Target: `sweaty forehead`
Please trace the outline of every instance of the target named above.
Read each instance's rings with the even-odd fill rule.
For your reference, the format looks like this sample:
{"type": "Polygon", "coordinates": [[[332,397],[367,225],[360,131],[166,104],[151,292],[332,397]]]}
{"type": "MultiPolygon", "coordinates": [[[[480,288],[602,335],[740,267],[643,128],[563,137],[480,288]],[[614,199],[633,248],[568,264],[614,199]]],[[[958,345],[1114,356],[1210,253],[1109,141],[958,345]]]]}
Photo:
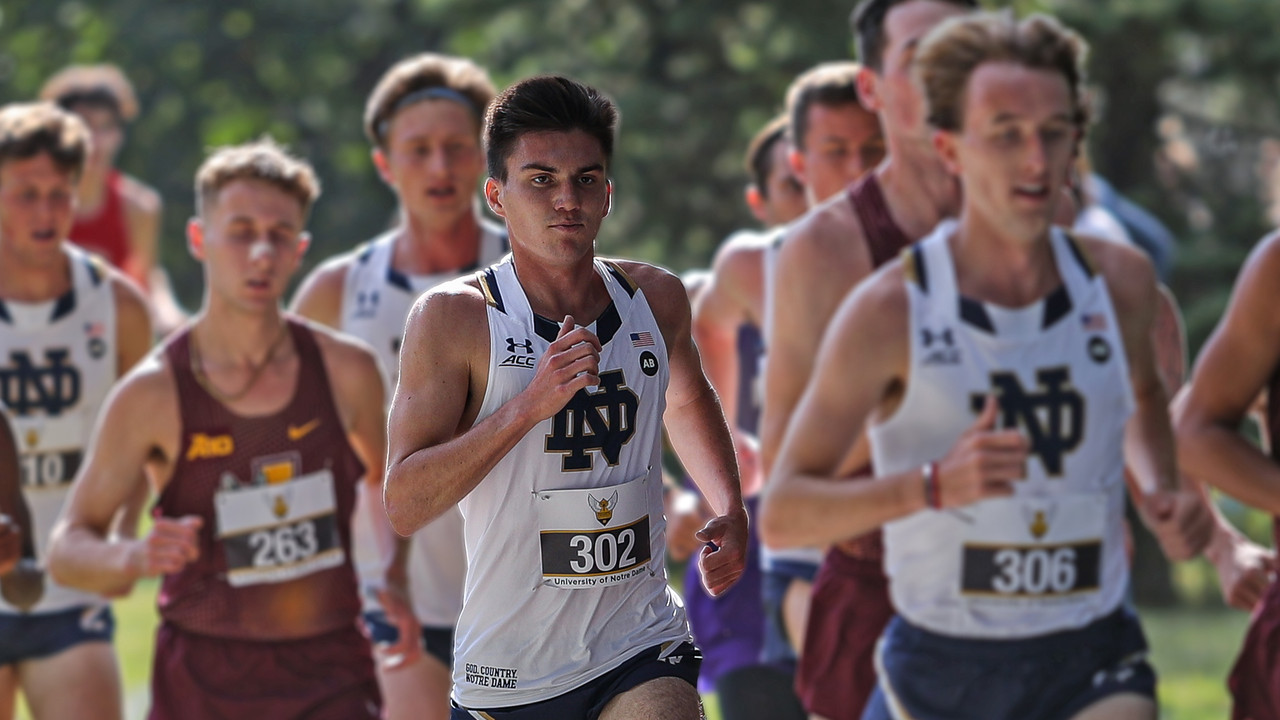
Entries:
{"type": "Polygon", "coordinates": [[[472,110],[458,102],[444,98],[432,98],[415,103],[400,110],[390,118],[386,135],[387,139],[392,142],[432,136],[449,136],[464,137],[479,140],[481,129],[480,122],[472,110]]]}
{"type": "Polygon", "coordinates": [[[897,55],[915,47],[931,30],[945,20],[968,12],[965,7],[952,3],[939,0],[909,0],[891,7],[885,16],[884,25],[884,52],[886,56],[892,54],[897,55]]]}
{"type": "Polygon", "coordinates": [[[218,191],[208,212],[229,222],[257,221],[272,224],[286,224],[296,227],[302,227],[304,219],[304,212],[298,200],[283,189],[267,181],[254,178],[238,178],[230,181],[218,191]]]}
{"type": "Polygon", "coordinates": [[[1027,120],[1038,122],[1060,121],[1071,122],[1074,116],[1074,107],[1067,79],[1059,72],[1042,68],[1034,68],[1012,62],[987,62],[978,66],[970,76],[966,90],[965,115],[991,122],[1027,120]]]}
{"type": "Polygon", "coordinates": [[[508,169],[519,172],[531,167],[570,173],[593,167],[604,168],[607,164],[602,145],[598,139],[584,131],[575,129],[568,131],[538,131],[526,133],[519,137],[508,160],[508,169]]]}

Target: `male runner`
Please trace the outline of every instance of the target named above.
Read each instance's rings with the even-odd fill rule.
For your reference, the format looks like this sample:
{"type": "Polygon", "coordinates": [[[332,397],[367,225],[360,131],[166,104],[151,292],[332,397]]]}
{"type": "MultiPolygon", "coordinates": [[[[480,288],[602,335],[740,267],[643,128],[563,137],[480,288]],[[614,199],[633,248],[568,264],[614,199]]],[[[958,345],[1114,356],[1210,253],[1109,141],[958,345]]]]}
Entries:
{"type": "Polygon", "coordinates": [[[84,171],[76,188],[77,215],[68,237],[80,247],[101,255],[149,291],[161,332],[175,329],[185,316],[172,294],[167,273],[159,265],[158,241],[161,224],[162,201],[156,190],[115,168],[115,162],[125,137],[125,126],[138,115],[138,102],[132,84],[115,65],[70,65],[49,78],[41,90],[40,97],[78,115],[90,129],[92,140],[84,171]]]}
{"type": "MultiPolygon", "coordinates": [[[[1174,406],[1180,462],[1189,476],[1212,484],[1240,501],[1280,517],[1280,508],[1275,487],[1280,475],[1275,463],[1280,454],[1280,401],[1276,397],[1280,348],[1275,341],[1277,289],[1275,279],[1280,271],[1280,234],[1273,233],[1260,242],[1242,268],[1227,311],[1202,351],[1189,384],[1174,406]],[[1266,396],[1266,421],[1263,425],[1265,449],[1260,449],[1238,433],[1241,422],[1247,415],[1262,391],[1266,396]]],[[[1274,720],[1280,717],[1280,653],[1275,639],[1280,635],[1280,584],[1276,584],[1274,556],[1255,556],[1255,560],[1270,571],[1260,607],[1256,609],[1238,658],[1227,681],[1233,697],[1233,720],[1274,720]]],[[[1280,538],[1280,523],[1276,523],[1276,536],[1280,538]]]]}
{"type": "Polygon", "coordinates": [[[93,592],[122,593],[139,577],[163,575],[158,601],[161,619],[152,674],[151,719],[246,718],[376,718],[380,702],[369,645],[357,626],[360,608],[356,578],[350,559],[350,520],[360,477],[379,482],[385,446],[383,386],[376,359],[364,346],[283,315],[278,302],[308,243],[304,222],[319,189],[311,167],[267,140],[217,150],[201,166],[196,179],[198,215],[187,225],[190,250],[204,265],[206,289],[202,310],[195,319],[122,381],[107,404],[54,541],[50,568],[64,582],[93,592]],[[152,528],[144,540],[118,541],[107,536],[110,518],[139,485],[144,467],[158,496],[152,528]]]}
{"type": "MultiPolygon", "coordinates": [[[[955,180],[946,174],[934,152],[921,108],[923,101],[909,74],[915,48],[924,34],[945,19],[966,13],[977,4],[971,0],[864,0],[853,13],[853,26],[862,66],[857,82],[863,104],[879,115],[888,158],[864,178],[805,217],[790,230],[778,254],[766,324],[767,364],[761,446],[766,473],[812,369],[821,338],[841,299],[862,280],[955,211],[958,195],[955,180]]],[[[892,612],[882,568],[879,533],[855,540],[845,539],[830,551],[814,583],[797,675],[797,691],[810,714],[831,720],[856,719],[874,687],[875,675],[870,652],[892,612]]],[[[761,532],[766,545],[782,548],[811,545],[795,541],[790,531],[811,522],[806,516],[775,512],[767,493],[762,503],[761,532]]],[[[864,445],[856,450],[865,466],[870,455],[864,445]]]]}
{"type": "MultiPolygon", "coordinates": [[[[856,82],[861,68],[853,62],[822,63],[797,77],[786,93],[788,163],[803,187],[807,204],[812,208],[838,194],[882,160],[884,147],[877,117],[861,105],[856,82]]],[[[711,379],[726,393],[733,376],[725,372],[724,354],[731,352],[732,323],[745,321],[762,330],[771,302],[772,276],[781,239],[793,226],[785,225],[774,228],[757,242],[729,244],[716,260],[715,285],[724,289],[713,294],[717,301],[700,304],[695,316],[695,331],[700,347],[706,346],[711,379]]],[[[797,652],[801,646],[808,609],[811,583],[821,561],[821,549],[800,548],[782,551],[763,547],[762,557],[765,618],[766,622],[762,658],[770,666],[794,676],[797,652]]],[[[747,491],[756,493],[763,478],[753,438],[739,428],[737,434],[741,467],[748,482],[747,491]]],[[[754,418],[750,435],[755,435],[758,418],[754,418]]]]}
{"type": "Polygon", "coordinates": [[[1164,394],[1150,342],[1158,295],[1151,263],[1134,249],[1094,238],[1071,238],[1051,223],[1085,114],[1081,99],[1083,41],[1049,17],[986,13],[947,21],[921,42],[915,61],[940,159],[966,189],[958,221],[944,224],[854,292],[839,310],[779,455],[772,488],[792,513],[803,503],[815,531],[808,541],[834,541],[885,524],[885,562],[896,612],[875,654],[880,684],[863,718],[1155,718],[1154,681],[1141,628],[1123,604],[1129,570],[1122,537],[1125,459],[1142,489],[1138,504],[1170,556],[1187,558],[1203,549],[1213,528],[1210,515],[1194,490],[1180,489],[1164,394]],[[868,482],[832,483],[852,470],[850,451],[869,427],[876,477],[868,482]]]}
{"type": "MultiPolygon", "coordinates": [[[[292,302],[296,313],[365,340],[375,349],[391,388],[395,385],[405,321],[414,300],[428,288],[498,260],[507,250],[506,229],[482,217],[475,195],[485,165],[480,136],[484,110],[496,92],[484,70],[467,59],[426,53],[401,60],[385,73],[367,100],[365,128],[379,174],[397,196],[399,221],[395,227],[352,251],[326,262],[306,279],[292,302]]],[[[379,495],[360,496],[352,540],[363,592],[365,625],[376,645],[397,642],[402,624],[421,639],[426,655],[410,645],[411,656],[386,656],[377,665],[389,720],[448,718],[454,628],[462,605],[462,590],[466,567],[460,514],[455,508],[414,534],[407,567],[380,554],[376,532],[387,524],[379,495]],[[405,592],[411,605],[398,617],[405,592]]]]}
{"type": "Polygon", "coordinates": [[[681,606],[665,580],[660,456],[663,424],[679,454],[717,514],[699,535],[705,586],[715,595],[729,588],[743,571],[746,525],[729,431],[700,366],[689,328],[690,310],[679,278],[647,264],[596,259],[593,242],[610,204],[609,169],[617,114],[614,104],[597,91],[562,77],[539,77],[516,83],[491,103],[484,128],[490,174],[484,189],[490,208],[507,221],[513,255],[474,276],[429,290],[410,313],[391,418],[385,503],[394,528],[408,534],[460,502],[464,520],[469,573],[455,647],[454,718],[696,718],[701,715],[695,684],[698,660],[681,606]]]}
{"type": "MultiPolygon", "coordinates": [[[[28,504],[38,560],[47,561],[47,541],[81,461],[94,422],[112,384],[147,352],[151,341],[149,311],[137,288],[123,275],[65,241],[75,214],[75,190],[89,150],[89,131],[79,119],[49,103],[10,105],[0,109],[0,359],[0,399],[19,443],[22,489],[28,504]]],[[[119,670],[111,643],[115,624],[103,595],[77,590],[46,579],[38,602],[29,607],[0,596],[0,717],[10,717],[19,688],[35,717],[118,717],[122,711],[119,670]]],[[[144,496],[131,496],[115,530],[131,537],[144,496]]],[[[22,569],[30,583],[40,584],[29,563],[22,569]]]]}

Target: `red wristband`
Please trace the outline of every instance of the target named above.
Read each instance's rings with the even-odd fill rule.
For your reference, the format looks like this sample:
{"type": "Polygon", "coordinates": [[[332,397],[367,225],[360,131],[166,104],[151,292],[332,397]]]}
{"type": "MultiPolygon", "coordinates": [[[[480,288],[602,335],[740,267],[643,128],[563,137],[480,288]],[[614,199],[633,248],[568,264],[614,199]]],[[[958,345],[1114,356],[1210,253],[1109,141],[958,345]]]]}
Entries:
{"type": "Polygon", "coordinates": [[[928,462],[922,466],[922,474],[924,482],[924,488],[926,504],[930,509],[938,510],[942,508],[940,483],[938,481],[938,466],[936,462],[928,462]]]}

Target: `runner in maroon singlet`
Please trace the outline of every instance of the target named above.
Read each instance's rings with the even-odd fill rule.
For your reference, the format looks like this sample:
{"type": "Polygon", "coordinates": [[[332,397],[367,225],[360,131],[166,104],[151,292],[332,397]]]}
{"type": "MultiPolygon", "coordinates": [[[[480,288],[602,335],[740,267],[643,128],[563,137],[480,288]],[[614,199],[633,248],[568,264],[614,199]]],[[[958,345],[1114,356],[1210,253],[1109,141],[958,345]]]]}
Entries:
{"type": "MultiPolygon", "coordinates": [[[[1280,361],[1280,343],[1275,342],[1280,325],[1275,309],[1280,299],[1280,287],[1274,280],[1280,272],[1280,233],[1274,233],[1259,244],[1242,269],[1226,313],[1202,351],[1189,384],[1174,406],[1180,465],[1189,476],[1213,484],[1236,499],[1273,515],[1275,541],[1280,542],[1280,469],[1280,361]],[[1237,431],[1261,391],[1267,396],[1265,431],[1269,456],[1237,431]]],[[[1280,720],[1280,584],[1275,583],[1275,554],[1254,552],[1246,561],[1266,571],[1266,587],[1227,683],[1233,697],[1233,720],[1280,720]]]]}
{"type": "Polygon", "coordinates": [[[304,220],[319,189],[311,168],[267,140],[217,151],[197,175],[198,215],[188,226],[191,251],[205,265],[206,295],[201,314],[124,380],[109,400],[51,549],[51,571],[67,584],[104,593],[122,594],[141,576],[164,575],[158,601],[161,619],[152,678],[152,720],[240,717],[338,719],[379,717],[381,703],[368,643],[357,627],[360,605],[349,545],[351,515],[360,478],[380,486],[385,450],[382,379],[372,353],[333,333],[285,316],[278,303],[308,244],[304,220]],[[144,468],[158,495],[152,530],[144,540],[123,543],[108,536],[109,518],[142,480],[144,468]]]}
{"type": "MultiPolygon", "coordinates": [[[[766,471],[770,471],[783,434],[812,370],[820,340],[839,303],[856,284],[955,211],[960,194],[935,154],[922,112],[922,99],[909,74],[913,47],[934,26],[975,6],[973,0],[866,0],[853,13],[862,66],[858,84],[864,106],[879,114],[888,158],[845,193],[810,212],[789,231],[779,252],[765,334],[768,351],[761,449],[766,471]]],[[[871,650],[892,613],[881,563],[879,532],[832,546],[815,580],[796,683],[797,693],[811,715],[836,720],[857,719],[876,683],[871,650]]],[[[767,483],[760,518],[764,543],[778,547],[825,546],[832,541],[809,521],[810,514],[767,483]]],[[[870,451],[863,440],[853,449],[843,476],[867,475],[870,451]]]]}

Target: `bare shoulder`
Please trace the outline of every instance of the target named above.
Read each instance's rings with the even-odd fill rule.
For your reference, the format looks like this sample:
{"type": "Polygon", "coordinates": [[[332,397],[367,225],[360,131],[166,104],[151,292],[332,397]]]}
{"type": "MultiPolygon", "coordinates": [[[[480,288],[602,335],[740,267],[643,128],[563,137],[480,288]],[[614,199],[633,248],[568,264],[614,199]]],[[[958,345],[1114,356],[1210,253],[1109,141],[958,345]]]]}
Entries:
{"type": "Polygon", "coordinates": [[[415,355],[428,348],[433,352],[441,350],[474,360],[474,352],[488,352],[488,319],[487,308],[491,305],[501,307],[502,300],[494,288],[486,288],[476,275],[470,275],[435,286],[417,299],[410,311],[406,323],[405,342],[401,352],[403,370],[406,355],[415,355]],[[431,342],[440,339],[448,342],[431,342]]]}
{"type": "Polygon", "coordinates": [[[673,322],[678,324],[682,321],[685,326],[689,324],[690,306],[683,284],[679,277],[662,267],[638,261],[603,259],[607,263],[621,273],[620,281],[627,283],[633,288],[642,290],[655,317],[664,328],[673,322]]]}
{"type": "Polygon", "coordinates": [[[1087,235],[1072,234],[1073,238],[1083,255],[1084,262],[1105,278],[1110,295],[1120,310],[1145,306],[1154,307],[1157,293],[1157,277],[1152,263],[1141,250],[1128,244],[1118,243],[1087,235]]]}
{"type": "MultiPolygon", "coordinates": [[[[1280,230],[1276,230],[1265,236],[1257,242],[1246,261],[1241,272],[1260,273],[1267,277],[1274,278],[1280,275],[1280,230]]],[[[1274,283],[1267,283],[1268,287],[1280,292],[1280,284],[1274,283]]]]}
{"type": "Polygon", "coordinates": [[[778,235],[774,232],[758,232],[744,231],[735,234],[723,243],[717,251],[713,260],[712,270],[716,283],[722,283],[727,279],[732,281],[744,278],[750,274],[760,272],[763,266],[765,256],[771,243],[777,241],[778,235]]]}
{"type": "Polygon", "coordinates": [[[302,306],[322,302],[327,307],[341,301],[349,268],[357,261],[359,248],[328,259],[317,266],[304,278],[295,294],[292,305],[295,309],[308,315],[302,306]]]}
{"type": "Polygon", "coordinates": [[[113,300],[116,304],[117,312],[138,312],[149,313],[149,308],[144,291],[140,287],[132,278],[107,263],[96,256],[92,261],[95,269],[105,277],[111,289],[113,300]]]}
{"type": "MultiPolygon", "coordinates": [[[[872,323],[876,329],[891,332],[906,326],[910,308],[908,284],[914,282],[915,274],[910,260],[905,261],[901,256],[878,269],[868,278],[857,286],[844,300],[836,319],[843,322],[846,317],[855,316],[860,318],[859,324],[872,323]]],[[[873,335],[878,342],[885,336],[873,335]]]]}
{"type": "Polygon", "coordinates": [[[713,262],[713,267],[717,269],[727,264],[757,261],[767,250],[770,244],[776,237],[774,232],[741,231],[732,235],[721,244],[716,253],[713,262]]]}
{"type": "Polygon", "coordinates": [[[336,331],[324,325],[292,314],[291,319],[301,322],[311,331],[327,367],[331,369],[341,369],[344,374],[355,370],[361,373],[370,371],[378,373],[378,361],[374,350],[364,341],[353,336],[336,331]]]}
{"type": "Polygon", "coordinates": [[[128,338],[131,344],[138,347],[137,354],[141,355],[152,342],[151,306],[144,292],[133,279],[96,257],[93,262],[98,271],[104,275],[110,287],[115,308],[118,332],[121,339],[128,338]]]}
{"type": "Polygon", "coordinates": [[[121,195],[127,210],[134,213],[151,216],[157,216],[162,211],[162,199],[159,193],[153,188],[137,179],[127,175],[123,175],[121,185],[121,195]]]}
{"type": "Polygon", "coordinates": [[[850,250],[865,245],[862,228],[845,193],[838,193],[811,210],[802,217],[788,230],[782,245],[780,262],[797,262],[819,266],[828,266],[833,260],[854,257],[850,250]]]}
{"type": "Polygon", "coordinates": [[[179,401],[177,386],[165,345],[161,345],[145,356],[115,384],[106,403],[111,412],[128,417],[136,429],[149,428],[176,428],[179,401]]]}

